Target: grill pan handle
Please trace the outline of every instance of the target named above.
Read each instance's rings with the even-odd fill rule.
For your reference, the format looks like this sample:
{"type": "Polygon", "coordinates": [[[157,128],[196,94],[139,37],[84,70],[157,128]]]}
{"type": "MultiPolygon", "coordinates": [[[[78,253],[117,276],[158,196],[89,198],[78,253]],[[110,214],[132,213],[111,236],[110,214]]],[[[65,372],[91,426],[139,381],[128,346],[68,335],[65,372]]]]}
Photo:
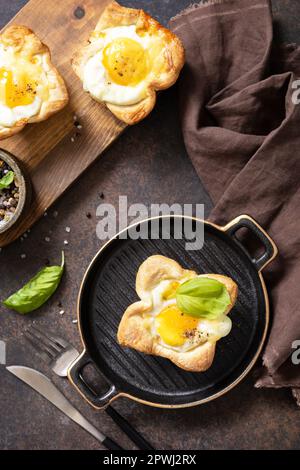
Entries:
{"type": "MultiPolygon", "coordinates": [[[[108,406],[113,397],[114,397],[118,394],[114,385],[110,384],[110,389],[102,396],[98,396],[85,381],[82,375],[83,370],[88,365],[94,363],[85,350],[82,355],[74,362],[68,372],[69,379],[78,390],[91,405],[97,408],[101,408],[105,407],[106,412],[123,431],[136,445],[141,450],[155,450],[148,441],[121,415],[112,407],[108,406]]],[[[107,441],[105,444],[107,447],[107,441]]]]}
{"type": "Polygon", "coordinates": [[[235,241],[251,259],[253,263],[256,267],[259,272],[263,270],[276,256],[278,252],[278,250],[274,242],[271,238],[263,229],[254,219],[247,215],[242,215],[232,221],[224,227],[224,231],[234,238],[235,241]],[[255,258],[251,257],[248,251],[243,245],[237,238],[235,233],[242,228],[246,228],[252,232],[262,243],[265,249],[263,254],[259,258],[255,258]]]}
{"type": "Polygon", "coordinates": [[[94,363],[86,351],[84,351],[82,355],[75,361],[71,367],[68,372],[68,376],[70,380],[77,389],[82,396],[93,406],[100,409],[105,407],[109,405],[110,401],[117,395],[117,391],[114,385],[108,382],[109,386],[109,390],[102,395],[97,395],[87,383],[83,377],[83,372],[84,368],[90,364],[94,366],[94,363]]]}

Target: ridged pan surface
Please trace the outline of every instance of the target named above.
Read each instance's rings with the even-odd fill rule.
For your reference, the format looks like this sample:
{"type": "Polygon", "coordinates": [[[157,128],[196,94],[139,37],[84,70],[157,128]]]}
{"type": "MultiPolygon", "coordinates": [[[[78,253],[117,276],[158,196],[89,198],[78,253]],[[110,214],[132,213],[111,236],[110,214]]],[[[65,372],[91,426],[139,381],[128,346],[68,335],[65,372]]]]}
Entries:
{"type": "Polygon", "coordinates": [[[194,251],[186,251],[186,238],[180,239],[115,239],[101,252],[93,264],[85,281],[80,305],[82,334],[89,354],[100,370],[116,387],[120,391],[132,395],[141,400],[164,405],[179,405],[204,400],[222,391],[236,381],[254,358],[261,343],[266,323],[266,304],[262,286],[256,269],[248,256],[229,235],[208,224],[204,224],[205,242],[202,249],[194,251]],[[136,273],[141,263],[152,254],[161,254],[176,260],[184,267],[202,273],[217,273],[231,276],[239,286],[239,295],[235,306],[230,314],[233,325],[231,333],[217,343],[216,354],[213,364],[208,371],[201,373],[191,373],[178,368],[166,359],[143,354],[130,349],[119,346],[116,336],[119,323],[126,308],[138,299],[135,289],[136,273]]]}

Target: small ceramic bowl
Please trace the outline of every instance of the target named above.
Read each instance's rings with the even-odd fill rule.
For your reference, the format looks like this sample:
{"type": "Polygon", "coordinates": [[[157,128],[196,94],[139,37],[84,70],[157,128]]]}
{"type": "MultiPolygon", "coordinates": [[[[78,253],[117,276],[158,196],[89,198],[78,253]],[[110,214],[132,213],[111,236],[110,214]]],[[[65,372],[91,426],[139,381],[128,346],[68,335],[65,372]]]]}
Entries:
{"type": "Polygon", "coordinates": [[[8,230],[20,220],[26,211],[30,202],[31,196],[31,186],[30,181],[22,165],[15,156],[5,150],[0,149],[0,160],[4,161],[11,169],[14,173],[15,177],[15,181],[17,181],[19,188],[19,198],[18,203],[12,216],[7,221],[0,224],[0,235],[8,230]]]}

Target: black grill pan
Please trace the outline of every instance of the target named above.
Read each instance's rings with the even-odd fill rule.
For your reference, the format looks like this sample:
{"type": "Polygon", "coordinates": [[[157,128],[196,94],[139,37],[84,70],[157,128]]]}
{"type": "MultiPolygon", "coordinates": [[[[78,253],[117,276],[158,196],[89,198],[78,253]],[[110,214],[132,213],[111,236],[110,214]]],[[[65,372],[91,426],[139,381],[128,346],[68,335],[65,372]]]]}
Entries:
{"type": "MultiPolygon", "coordinates": [[[[204,230],[205,242],[202,249],[194,251],[186,251],[186,237],[162,239],[161,224],[163,217],[156,219],[157,233],[149,239],[124,239],[124,231],[122,236],[118,235],[102,248],[90,265],[84,278],[78,300],[78,317],[80,331],[85,350],[69,371],[70,380],[83,396],[96,408],[103,408],[119,396],[125,396],[150,405],[164,407],[178,407],[191,406],[211,400],[223,394],[234,386],[249,372],[261,351],[266,334],[269,318],[269,308],[268,299],[261,271],[277,254],[276,246],[270,238],[256,222],[248,216],[241,216],[222,228],[210,223],[193,219],[193,228],[199,223],[204,230]],[[119,345],[116,338],[119,322],[126,308],[132,303],[138,300],[135,290],[135,279],[138,268],[145,259],[154,254],[161,254],[176,260],[184,267],[202,273],[216,273],[230,276],[239,285],[239,295],[235,306],[230,315],[233,325],[231,333],[217,343],[216,354],[212,365],[208,371],[200,373],[185,372],[166,359],[143,354],[119,345]],[[252,259],[248,253],[235,236],[236,231],[245,227],[256,235],[264,247],[264,251],[259,259],[252,259]],[[84,367],[91,362],[108,381],[108,390],[100,396],[88,386],[82,374],[84,367]]],[[[149,219],[138,224],[138,228],[149,233],[154,219],[149,219]]],[[[181,216],[169,216],[171,233],[176,219],[181,216]]]]}

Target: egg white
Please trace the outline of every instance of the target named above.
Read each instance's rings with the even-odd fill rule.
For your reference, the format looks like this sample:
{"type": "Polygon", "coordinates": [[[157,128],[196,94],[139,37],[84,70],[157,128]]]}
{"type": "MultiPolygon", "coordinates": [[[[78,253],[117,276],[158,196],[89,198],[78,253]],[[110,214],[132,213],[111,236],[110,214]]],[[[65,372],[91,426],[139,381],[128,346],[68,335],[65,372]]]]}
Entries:
{"type": "MultiPolygon", "coordinates": [[[[11,108],[4,103],[0,103],[0,126],[7,127],[12,127],[19,121],[23,119],[28,120],[39,113],[43,102],[41,97],[45,86],[46,78],[46,64],[42,55],[35,55],[36,65],[43,69],[44,73],[43,80],[37,87],[36,91],[37,93],[33,102],[30,104],[22,106],[18,106],[11,108]]],[[[9,69],[13,71],[15,67],[26,65],[26,59],[22,58],[23,64],[19,62],[12,47],[4,48],[3,44],[0,44],[0,68],[9,69]]]]}
{"type": "Polygon", "coordinates": [[[39,97],[35,97],[34,101],[30,105],[19,106],[13,108],[9,108],[9,107],[0,103],[0,125],[4,127],[12,127],[19,121],[23,119],[29,119],[34,116],[38,114],[41,108],[42,101],[39,97]]]}
{"type": "Polygon", "coordinates": [[[87,62],[84,67],[83,76],[83,84],[84,90],[89,92],[94,99],[117,105],[133,105],[143,100],[147,94],[147,82],[145,79],[135,86],[125,86],[114,83],[110,78],[108,73],[103,64],[103,49],[114,40],[118,38],[127,38],[132,39],[139,43],[146,51],[151,41],[150,35],[146,34],[141,37],[136,32],[134,24],[129,26],[122,26],[110,28],[102,31],[106,35],[93,42],[94,46],[97,51],[87,62]]]}
{"type": "MultiPolygon", "coordinates": [[[[193,349],[207,341],[216,341],[223,337],[227,336],[230,332],[232,327],[231,319],[226,315],[221,315],[217,320],[209,320],[204,318],[200,318],[197,327],[197,333],[191,338],[187,338],[183,345],[179,346],[172,346],[165,343],[157,331],[156,326],[156,316],[159,315],[162,310],[171,305],[176,305],[176,300],[174,299],[163,300],[163,294],[169,286],[175,280],[163,280],[153,289],[151,294],[152,306],[151,310],[147,314],[147,319],[151,333],[158,343],[162,345],[163,347],[174,350],[178,352],[185,352],[193,349]]],[[[188,279],[182,279],[180,280],[176,280],[176,282],[183,283],[188,279]]]]}

